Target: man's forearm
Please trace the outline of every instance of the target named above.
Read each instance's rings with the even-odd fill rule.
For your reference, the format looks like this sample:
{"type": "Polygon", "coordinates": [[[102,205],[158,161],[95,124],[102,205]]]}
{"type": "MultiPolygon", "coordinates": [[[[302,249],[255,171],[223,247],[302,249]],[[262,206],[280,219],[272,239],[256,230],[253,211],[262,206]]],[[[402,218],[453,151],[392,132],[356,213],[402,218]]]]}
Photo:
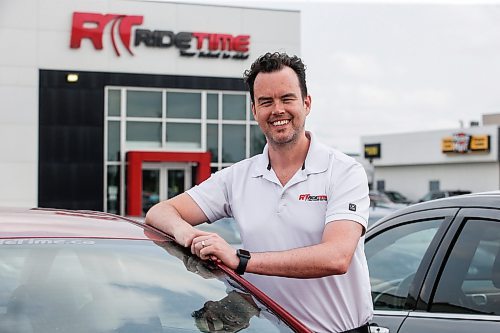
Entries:
{"type": "Polygon", "coordinates": [[[206,233],[192,227],[208,220],[200,208],[187,193],[183,193],[166,201],[161,202],[152,207],[148,212],[146,216],[145,222],[150,225],[174,237],[177,243],[186,247],[191,245],[192,239],[198,235],[206,234],[206,233]]]}
{"type": "MultiPolygon", "coordinates": [[[[325,229],[322,240],[319,244],[282,251],[270,252],[252,252],[245,271],[257,274],[297,278],[317,278],[332,275],[339,275],[347,272],[364,228],[356,222],[344,220],[328,223],[325,229]]],[[[236,269],[240,261],[233,247],[228,246],[220,236],[214,235],[195,237],[191,251],[204,259],[213,256],[232,269],[236,269]],[[199,246],[204,242],[206,247],[199,246]]]]}
{"type": "Polygon", "coordinates": [[[338,275],[345,274],[349,267],[361,235],[363,230],[361,225],[352,221],[343,220],[330,223],[326,225],[321,243],[314,245],[278,252],[252,253],[252,257],[249,261],[247,267],[247,271],[252,273],[297,278],[317,278],[332,275],[338,275]]]}
{"type": "Polygon", "coordinates": [[[174,237],[177,243],[184,246],[190,246],[192,238],[194,238],[189,236],[196,231],[191,224],[184,220],[176,209],[166,201],[164,201],[152,207],[148,212],[146,216],[145,223],[154,227],[174,237]]]}
{"type": "Polygon", "coordinates": [[[322,243],[317,245],[294,249],[285,251],[271,252],[251,253],[251,258],[248,263],[246,271],[252,273],[266,275],[279,276],[295,278],[318,278],[331,275],[337,275],[344,274],[347,270],[350,264],[352,256],[343,256],[338,254],[340,253],[331,250],[335,247],[329,243],[322,243]]]}

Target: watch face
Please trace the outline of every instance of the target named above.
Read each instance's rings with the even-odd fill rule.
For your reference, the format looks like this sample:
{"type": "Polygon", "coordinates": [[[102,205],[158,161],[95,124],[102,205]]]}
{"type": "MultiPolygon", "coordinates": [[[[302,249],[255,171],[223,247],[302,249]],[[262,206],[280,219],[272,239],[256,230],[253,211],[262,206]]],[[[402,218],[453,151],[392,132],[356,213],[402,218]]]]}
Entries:
{"type": "Polygon", "coordinates": [[[238,249],[237,251],[237,255],[240,257],[242,257],[250,259],[250,252],[246,250],[242,249],[238,249]]]}

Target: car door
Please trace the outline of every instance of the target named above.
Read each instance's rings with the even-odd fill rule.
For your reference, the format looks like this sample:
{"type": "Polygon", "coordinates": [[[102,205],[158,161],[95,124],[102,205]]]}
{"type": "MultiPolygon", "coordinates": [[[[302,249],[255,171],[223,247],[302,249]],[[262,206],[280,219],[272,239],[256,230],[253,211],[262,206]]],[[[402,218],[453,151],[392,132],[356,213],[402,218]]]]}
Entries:
{"type": "Polygon", "coordinates": [[[374,317],[371,323],[373,332],[388,333],[396,333],[411,311],[415,309],[419,292],[434,253],[438,247],[458,210],[454,208],[419,211],[400,216],[376,225],[368,231],[365,247],[365,251],[368,263],[374,308],[374,317]]]}
{"type": "Polygon", "coordinates": [[[460,211],[436,254],[434,261],[422,289],[421,297],[417,303],[416,311],[410,313],[400,329],[400,333],[419,332],[451,332],[456,333],[467,332],[496,333],[500,331],[500,210],[496,209],[467,208],[460,211]]]}

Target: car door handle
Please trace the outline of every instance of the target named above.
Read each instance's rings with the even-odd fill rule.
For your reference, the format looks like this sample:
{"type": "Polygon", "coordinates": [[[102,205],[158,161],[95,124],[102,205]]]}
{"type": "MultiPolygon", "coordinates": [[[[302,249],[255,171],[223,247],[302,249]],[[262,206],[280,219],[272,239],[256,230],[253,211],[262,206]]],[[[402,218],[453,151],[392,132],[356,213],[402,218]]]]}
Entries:
{"type": "Polygon", "coordinates": [[[370,333],[388,333],[390,332],[389,328],[383,327],[378,326],[377,324],[370,324],[369,327],[370,333]]]}

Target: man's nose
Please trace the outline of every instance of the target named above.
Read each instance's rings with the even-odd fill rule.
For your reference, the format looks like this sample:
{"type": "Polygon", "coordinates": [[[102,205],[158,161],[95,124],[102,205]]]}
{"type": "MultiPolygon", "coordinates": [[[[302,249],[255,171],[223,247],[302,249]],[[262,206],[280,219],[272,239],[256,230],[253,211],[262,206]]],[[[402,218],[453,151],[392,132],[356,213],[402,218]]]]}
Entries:
{"type": "Polygon", "coordinates": [[[284,104],[280,101],[276,101],[274,104],[273,111],[272,109],[272,114],[283,114],[285,111],[284,104]]]}

